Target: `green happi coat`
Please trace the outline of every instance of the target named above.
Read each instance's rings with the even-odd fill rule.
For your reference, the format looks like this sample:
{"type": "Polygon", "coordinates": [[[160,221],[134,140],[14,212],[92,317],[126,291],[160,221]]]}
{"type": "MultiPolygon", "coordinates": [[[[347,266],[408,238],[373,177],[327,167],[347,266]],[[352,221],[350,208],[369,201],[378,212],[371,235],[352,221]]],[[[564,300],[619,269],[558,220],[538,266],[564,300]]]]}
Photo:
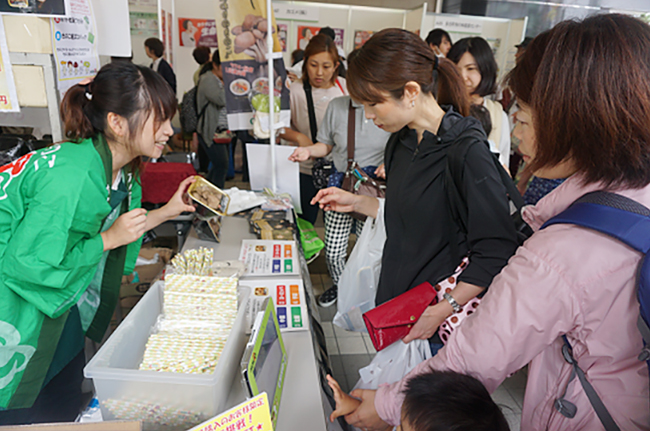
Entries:
{"type": "Polygon", "coordinates": [[[121,213],[140,207],[141,187],[124,168],[121,191],[111,191],[112,157],[103,135],[76,143],[62,143],[29,154],[8,165],[0,167],[0,410],[31,407],[42,387],[83,349],[84,334],[97,341],[103,337],[118,300],[121,276],[132,272],[141,241],[104,253],[100,232],[107,229],[121,213]]]}

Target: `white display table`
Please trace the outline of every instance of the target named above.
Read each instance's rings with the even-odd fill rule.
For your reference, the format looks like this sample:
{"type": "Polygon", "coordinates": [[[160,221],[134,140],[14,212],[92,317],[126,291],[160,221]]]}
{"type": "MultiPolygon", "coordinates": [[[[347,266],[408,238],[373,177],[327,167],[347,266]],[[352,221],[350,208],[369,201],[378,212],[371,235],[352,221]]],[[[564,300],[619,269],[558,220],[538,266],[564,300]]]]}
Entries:
{"type": "MultiPolygon", "coordinates": [[[[320,357],[319,343],[315,341],[315,331],[319,332],[319,326],[313,324],[313,319],[309,330],[294,332],[282,332],[288,358],[287,368],[276,430],[285,431],[301,431],[306,429],[317,431],[342,429],[338,423],[331,424],[328,419],[332,409],[321,387],[319,375],[322,371],[316,358],[317,353],[320,357]]],[[[238,260],[242,239],[256,239],[254,234],[249,233],[249,224],[246,219],[235,217],[223,217],[220,243],[200,240],[191,228],[182,250],[204,247],[214,248],[214,261],[238,260]]],[[[228,404],[231,408],[246,399],[240,376],[233,376],[232,388],[228,404]]],[[[302,274],[306,289],[312,305],[311,313],[316,313],[310,284],[306,280],[310,279],[309,274],[302,274]]],[[[306,271],[306,265],[302,264],[303,272],[306,271]]]]}

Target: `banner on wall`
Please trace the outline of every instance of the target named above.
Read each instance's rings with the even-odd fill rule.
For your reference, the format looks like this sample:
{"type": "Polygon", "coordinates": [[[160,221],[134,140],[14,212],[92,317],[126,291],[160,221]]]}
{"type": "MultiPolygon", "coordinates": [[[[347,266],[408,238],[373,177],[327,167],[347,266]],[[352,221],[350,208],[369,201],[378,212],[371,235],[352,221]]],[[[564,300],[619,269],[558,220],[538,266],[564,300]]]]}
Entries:
{"type": "Polygon", "coordinates": [[[0,112],[19,112],[20,110],[15,84],[6,41],[3,20],[0,18],[0,104],[0,112]]]}
{"type": "Polygon", "coordinates": [[[482,34],[483,24],[480,20],[469,19],[458,16],[436,16],[435,21],[434,28],[441,28],[447,31],[450,35],[454,34],[458,37],[452,37],[454,41],[464,37],[473,36],[479,36],[482,34]]]}
{"type": "Polygon", "coordinates": [[[354,42],[354,49],[358,49],[362,47],[365,43],[365,42],[371,38],[374,33],[374,31],[357,30],[355,31],[354,42]]]}
{"type": "Polygon", "coordinates": [[[212,48],[218,48],[217,35],[217,28],[216,21],[212,19],[178,18],[180,41],[180,46],[191,47],[206,46],[212,48]]]}
{"type": "Polygon", "coordinates": [[[64,16],[69,15],[69,5],[68,0],[0,0],[0,13],[19,14],[27,14],[37,16],[51,17],[58,16],[64,16]]]}
{"type": "MultiPolygon", "coordinates": [[[[297,29],[298,34],[297,37],[298,42],[297,49],[305,49],[312,37],[319,33],[319,32],[322,27],[312,26],[298,26],[297,29]]],[[[335,35],[335,45],[339,48],[343,49],[344,33],[344,29],[337,28],[333,28],[335,35]]]]}
{"type": "Polygon", "coordinates": [[[158,17],[157,13],[129,12],[130,22],[130,31],[132,36],[153,37],[158,37],[158,17]]]}
{"type": "MultiPolygon", "coordinates": [[[[271,108],[267,95],[272,87],[274,96],[278,96],[279,106],[274,106],[274,113],[279,108],[279,117],[275,114],[276,127],[289,127],[290,119],[290,110],[289,92],[286,86],[286,71],[281,57],[274,60],[274,74],[273,83],[268,82],[269,71],[266,56],[268,52],[267,35],[266,0],[251,0],[244,2],[237,0],[218,0],[221,17],[217,21],[217,31],[220,57],[222,62],[223,77],[226,93],[226,106],[228,113],[229,130],[253,130],[253,121],[256,111],[268,114],[271,108]]],[[[278,37],[278,32],[273,29],[273,52],[281,52],[281,47],[278,37]]],[[[263,123],[262,129],[269,130],[268,115],[265,128],[263,123]]],[[[274,18],[272,27],[276,27],[274,18]]]]}
{"type": "Polygon", "coordinates": [[[158,0],[129,0],[129,5],[132,6],[154,7],[157,8],[158,2],[158,0]]]}
{"type": "Polygon", "coordinates": [[[81,80],[92,77],[96,74],[100,67],[99,57],[97,52],[96,31],[92,10],[89,0],[70,0],[71,9],[70,17],[52,18],[51,26],[53,47],[57,74],[57,87],[62,94],[81,80]]]}

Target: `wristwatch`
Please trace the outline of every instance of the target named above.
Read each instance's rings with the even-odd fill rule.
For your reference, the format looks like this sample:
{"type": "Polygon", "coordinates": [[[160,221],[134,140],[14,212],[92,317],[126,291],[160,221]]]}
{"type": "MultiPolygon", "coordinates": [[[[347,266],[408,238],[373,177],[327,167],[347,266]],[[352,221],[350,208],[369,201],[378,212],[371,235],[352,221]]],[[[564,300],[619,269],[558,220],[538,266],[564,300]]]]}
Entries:
{"type": "Polygon", "coordinates": [[[454,313],[459,313],[462,309],[462,308],[458,303],[450,294],[445,292],[443,295],[443,298],[448,301],[451,306],[452,306],[454,313]]]}

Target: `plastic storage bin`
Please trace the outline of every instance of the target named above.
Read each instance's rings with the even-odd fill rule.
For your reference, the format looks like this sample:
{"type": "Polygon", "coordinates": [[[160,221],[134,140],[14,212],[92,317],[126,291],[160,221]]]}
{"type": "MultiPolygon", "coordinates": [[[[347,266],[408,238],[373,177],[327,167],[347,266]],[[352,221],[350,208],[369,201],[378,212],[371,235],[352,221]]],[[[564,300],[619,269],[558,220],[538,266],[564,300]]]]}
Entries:
{"type": "Polygon", "coordinates": [[[240,362],[247,339],[245,332],[245,303],[250,293],[246,287],[239,291],[239,306],[237,316],[214,373],[205,375],[144,371],[138,370],[143,357],[147,340],[163,308],[163,282],[156,282],[87,365],[84,370],[85,377],[93,379],[104,420],[141,420],[145,430],[186,430],[212,417],[228,408],[226,403],[233,384],[240,385],[240,362]]]}

